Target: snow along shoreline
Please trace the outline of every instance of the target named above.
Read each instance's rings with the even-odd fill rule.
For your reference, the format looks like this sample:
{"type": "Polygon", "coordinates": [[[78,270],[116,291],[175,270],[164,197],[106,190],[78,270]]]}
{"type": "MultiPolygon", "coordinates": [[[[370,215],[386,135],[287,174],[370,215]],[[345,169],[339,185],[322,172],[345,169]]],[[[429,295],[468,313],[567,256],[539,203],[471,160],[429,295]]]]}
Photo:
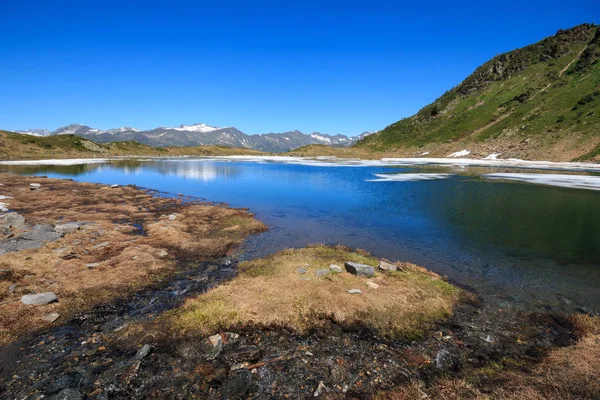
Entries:
{"type": "Polygon", "coordinates": [[[149,157],[126,157],[110,158],[70,159],[22,160],[0,161],[0,165],[74,165],[98,163],[104,163],[117,160],[136,159],[143,161],[184,162],[191,161],[219,161],[271,163],[293,164],[298,165],[335,167],[340,166],[364,167],[375,166],[383,167],[390,166],[419,166],[430,165],[476,167],[497,167],[571,171],[594,172],[600,173],[600,164],[594,163],[572,162],[534,161],[515,159],[484,159],[454,158],[383,158],[379,160],[367,160],[355,158],[315,157],[273,156],[227,156],[193,157],[189,156],[175,157],[149,157]]]}

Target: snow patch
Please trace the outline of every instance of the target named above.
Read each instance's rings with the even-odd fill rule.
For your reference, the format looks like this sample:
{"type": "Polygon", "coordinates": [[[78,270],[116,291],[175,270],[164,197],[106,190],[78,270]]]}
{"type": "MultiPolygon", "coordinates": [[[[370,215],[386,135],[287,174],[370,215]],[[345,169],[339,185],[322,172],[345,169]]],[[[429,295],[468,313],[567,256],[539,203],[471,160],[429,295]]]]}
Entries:
{"type": "Polygon", "coordinates": [[[182,125],[178,127],[167,128],[165,129],[170,129],[180,131],[187,131],[192,132],[207,133],[215,131],[221,129],[221,128],[211,126],[204,124],[198,123],[200,124],[186,125],[182,125]]]}
{"type": "Polygon", "coordinates": [[[373,174],[380,179],[367,180],[369,181],[374,182],[399,181],[400,182],[413,182],[435,180],[446,179],[452,176],[452,174],[444,173],[396,173],[394,174],[373,174]]]}
{"type": "Polygon", "coordinates": [[[472,152],[465,149],[458,152],[453,153],[448,156],[449,157],[455,158],[460,157],[464,157],[470,154],[472,152]]]}
{"type": "Polygon", "coordinates": [[[600,176],[579,175],[557,174],[514,173],[491,173],[483,175],[483,176],[489,179],[499,179],[519,181],[537,184],[582,189],[595,190],[600,191],[600,176]]]}

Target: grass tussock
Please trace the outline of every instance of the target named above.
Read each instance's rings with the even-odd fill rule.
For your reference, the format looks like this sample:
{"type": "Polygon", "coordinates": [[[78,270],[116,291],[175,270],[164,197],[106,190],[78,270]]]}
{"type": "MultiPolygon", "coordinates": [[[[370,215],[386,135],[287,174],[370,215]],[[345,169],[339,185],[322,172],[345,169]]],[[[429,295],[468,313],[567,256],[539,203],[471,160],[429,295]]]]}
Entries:
{"type": "Polygon", "coordinates": [[[494,372],[492,382],[476,380],[471,377],[460,379],[444,379],[426,388],[418,382],[411,382],[410,384],[376,396],[376,400],[406,400],[423,397],[423,393],[429,398],[441,399],[500,400],[555,400],[596,399],[600,398],[600,370],[597,365],[600,358],[600,317],[593,317],[586,315],[573,316],[574,331],[578,336],[578,341],[573,345],[553,350],[538,364],[528,369],[520,368],[516,370],[499,368],[494,372]]]}
{"type": "MultiPolygon", "coordinates": [[[[145,190],[131,187],[110,188],[106,186],[62,180],[1,174],[0,179],[0,194],[9,196],[9,208],[24,216],[28,225],[74,222],[84,223],[79,230],[67,234],[59,240],[47,243],[41,248],[9,253],[0,256],[0,269],[10,269],[12,273],[0,281],[0,345],[10,342],[23,333],[41,328],[49,324],[41,318],[54,311],[64,318],[151,285],[175,270],[178,261],[194,261],[227,254],[249,234],[264,230],[265,226],[243,210],[197,203],[185,203],[178,199],[157,197],[145,190]],[[22,294],[55,292],[60,301],[44,306],[25,306],[19,301],[22,294]],[[29,183],[41,183],[41,190],[29,191],[29,183]],[[174,221],[169,218],[170,214],[176,215],[174,221]],[[86,264],[97,264],[91,269],[86,264]]],[[[0,235],[0,240],[9,237],[0,235]]]]}
{"type": "Polygon", "coordinates": [[[360,325],[389,337],[413,338],[420,336],[427,325],[451,314],[453,306],[460,296],[461,291],[433,274],[424,272],[418,267],[408,264],[402,264],[404,272],[390,273],[377,272],[373,278],[358,277],[346,272],[317,277],[317,270],[328,269],[332,263],[343,267],[345,261],[353,261],[377,267],[378,260],[363,252],[354,252],[344,247],[313,246],[309,248],[286,250],[265,258],[241,263],[239,275],[235,279],[189,301],[180,309],[170,313],[166,317],[175,330],[191,335],[207,335],[218,331],[249,324],[284,327],[302,333],[318,328],[331,321],[344,326],[360,325]],[[348,289],[360,289],[362,294],[349,294],[348,289]],[[368,286],[367,281],[378,285],[377,289],[368,286]],[[304,274],[298,273],[298,268],[307,270],[304,274]]]}

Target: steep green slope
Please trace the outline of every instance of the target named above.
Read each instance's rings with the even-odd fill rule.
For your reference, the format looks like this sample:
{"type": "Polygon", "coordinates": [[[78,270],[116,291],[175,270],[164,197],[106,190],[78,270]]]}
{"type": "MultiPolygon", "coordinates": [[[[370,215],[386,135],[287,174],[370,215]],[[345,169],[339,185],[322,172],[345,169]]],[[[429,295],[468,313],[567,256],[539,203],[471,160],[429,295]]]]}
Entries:
{"type": "Polygon", "coordinates": [[[380,151],[396,151],[400,149],[419,149],[447,151],[458,150],[469,145],[483,156],[487,152],[501,152],[505,155],[544,155],[554,159],[593,158],[600,150],[600,62],[600,29],[592,24],[584,24],[558,33],[535,44],[497,56],[480,67],[459,85],[447,92],[433,103],[423,108],[415,115],[397,122],[359,142],[356,147],[380,151]]]}

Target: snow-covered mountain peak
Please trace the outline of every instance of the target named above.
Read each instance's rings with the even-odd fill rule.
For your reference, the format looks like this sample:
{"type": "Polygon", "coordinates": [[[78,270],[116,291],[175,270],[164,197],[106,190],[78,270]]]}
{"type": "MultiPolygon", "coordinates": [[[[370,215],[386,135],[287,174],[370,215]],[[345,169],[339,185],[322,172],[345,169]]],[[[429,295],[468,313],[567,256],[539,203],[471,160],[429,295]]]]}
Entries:
{"type": "Polygon", "coordinates": [[[167,129],[171,129],[179,131],[184,131],[195,132],[206,133],[215,131],[220,129],[222,128],[215,127],[200,123],[194,123],[196,124],[188,125],[181,125],[178,127],[171,128],[167,128],[167,129]]]}

